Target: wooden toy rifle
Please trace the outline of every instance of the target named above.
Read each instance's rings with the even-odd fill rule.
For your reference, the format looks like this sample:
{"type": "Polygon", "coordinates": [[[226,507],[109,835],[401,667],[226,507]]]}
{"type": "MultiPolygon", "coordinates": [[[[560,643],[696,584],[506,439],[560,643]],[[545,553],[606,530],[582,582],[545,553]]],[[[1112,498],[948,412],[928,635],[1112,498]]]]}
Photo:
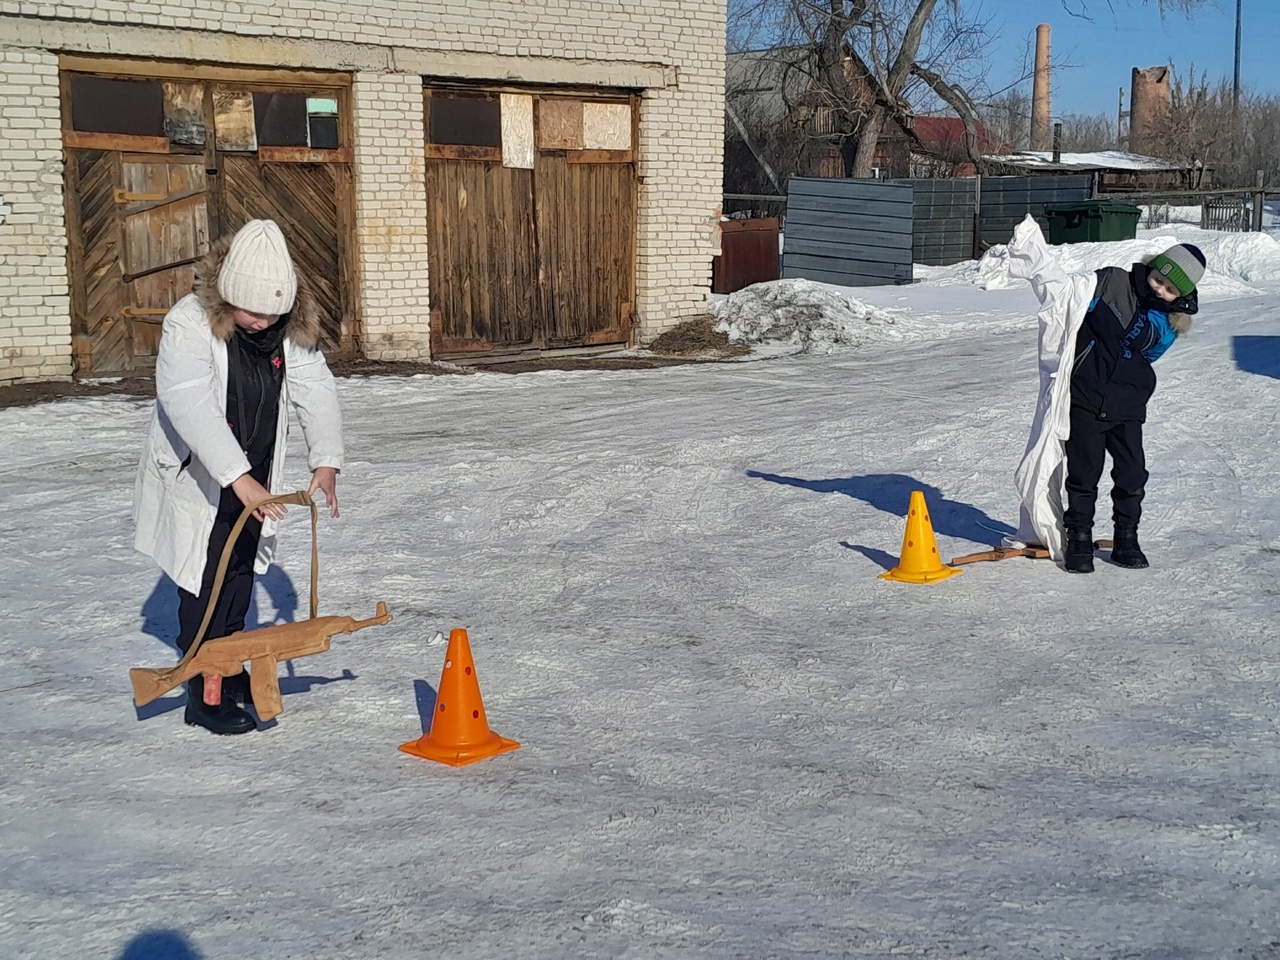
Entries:
{"type": "Polygon", "coordinates": [[[259,718],[267,722],[283,712],[277,669],[277,663],[330,650],[330,639],[337,634],[349,634],[373,625],[387,624],[392,619],[384,602],[378,602],[375,616],[361,621],[349,616],[317,617],[318,548],[316,504],[306,492],[267,496],[245,507],[229,536],[218,566],[209,605],[195,639],[179,663],[171,668],[132,668],[130,674],[136,706],[143,706],[179,684],[203,674],[211,680],[240,673],[249,662],[250,689],[259,718]],[[310,616],[307,620],[275,625],[205,641],[204,636],[215,609],[233,546],[247,520],[257,508],[273,502],[305,505],[310,508],[312,528],[312,557],[310,587],[310,616]]]}
{"type": "MultiPolygon", "coordinates": [[[[1047,548],[1040,546],[1030,546],[1022,548],[1006,547],[996,547],[990,550],[977,552],[954,558],[949,561],[950,565],[957,566],[976,562],[993,561],[999,561],[1016,557],[1023,557],[1033,559],[1046,559],[1050,557],[1050,553],[1047,548]]],[[[1111,549],[1113,545],[1112,539],[1101,539],[1094,542],[1094,549],[1111,549]]]]}

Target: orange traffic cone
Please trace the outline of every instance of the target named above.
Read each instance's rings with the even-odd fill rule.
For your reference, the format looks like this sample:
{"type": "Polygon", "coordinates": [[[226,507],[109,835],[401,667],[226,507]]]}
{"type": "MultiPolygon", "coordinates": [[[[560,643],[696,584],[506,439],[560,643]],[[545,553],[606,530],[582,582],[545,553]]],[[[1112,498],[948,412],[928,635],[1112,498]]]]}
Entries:
{"type": "Polygon", "coordinates": [[[923,492],[918,490],[912,492],[900,560],[897,566],[880,576],[885,579],[920,584],[935,582],[963,572],[960,568],[944,566],[939,556],[923,492]]]}
{"type": "Polygon", "coordinates": [[[419,757],[455,766],[468,764],[502,752],[518,749],[520,743],[500,737],[489,728],[482,701],[466,629],[456,628],[451,633],[440,682],[430,731],[417,740],[401,745],[401,750],[419,757]]]}

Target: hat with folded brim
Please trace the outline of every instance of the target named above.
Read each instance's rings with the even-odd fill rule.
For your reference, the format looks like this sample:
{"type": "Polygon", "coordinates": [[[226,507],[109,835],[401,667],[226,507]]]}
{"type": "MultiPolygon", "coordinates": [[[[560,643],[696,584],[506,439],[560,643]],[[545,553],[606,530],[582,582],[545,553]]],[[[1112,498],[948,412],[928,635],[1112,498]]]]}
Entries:
{"type": "Polygon", "coordinates": [[[1159,254],[1150,261],[1150,268],[1170,281],[1182,296],[1186,296],[1195,291],[1206,270],[1206,258],[1199,248],[1190,244],[1178,244],[1159,254]]]}
{"type": "Polygon", "coordinates": [[[235,234],[222,264],[218,278],[218,292],[232,306],[260,315],[283,315],[293,307],[297,290],[297,280],[294,266],[283,235],[278,225],[273,220],[250,220],[235,234]]]}

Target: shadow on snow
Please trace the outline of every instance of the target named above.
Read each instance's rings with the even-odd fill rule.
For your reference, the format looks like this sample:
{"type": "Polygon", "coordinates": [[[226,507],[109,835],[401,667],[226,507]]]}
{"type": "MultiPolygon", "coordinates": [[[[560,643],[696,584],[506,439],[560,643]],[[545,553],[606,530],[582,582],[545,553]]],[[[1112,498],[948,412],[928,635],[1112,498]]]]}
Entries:
{"type": "Polygon", "coordinates": [[[180,932],[173,930],[149,930],[136,935],[123,949],[115,960],[204,960],[203,956],[180,932]]]}
{"type": "MultiPolygon", "coordinates": [[[[1007,524],[992,518],[973,505],[948,498],[938,488],[903,474],[874,474],[826,479],[808,479],[778,475],[748,469],[746,476],[782,485],[795,487],[817,493],[837,493],[864,502],[877,509],[905,519],[912,491],[921,489],[925,496],[933,529],[938,534],[992,546],[999,545],[1001,537],[1014,534],[1015,530],[1007,524]]],[[[841,546],[860,553],[887,570],[897,564],[899,558],[879,549],[841,541],[841,546]]]]}
{"type": "Polygon", "coordinates": [[[1244,372],[1273,378],[1280,379],[1280,336],[1233,336],[1233,354],[1237,368],[1244,372]]]}

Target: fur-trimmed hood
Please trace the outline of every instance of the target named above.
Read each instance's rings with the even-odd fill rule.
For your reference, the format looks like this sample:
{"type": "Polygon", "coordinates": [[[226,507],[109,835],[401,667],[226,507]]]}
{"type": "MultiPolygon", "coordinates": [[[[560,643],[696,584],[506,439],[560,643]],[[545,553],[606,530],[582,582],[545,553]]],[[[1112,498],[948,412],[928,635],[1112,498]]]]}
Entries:
{"type": "MultiPolygon", "coordinates": [[[[229,341],[236,328],[231,306],[220,294],[217,281],[233,237],[228,235],[213,244],[208,252],[196,265],[193,291],[206,315],[213,334],[224,342],[229,341]]],[[[317,349],[320,341],[321,326],[320,311],[315,295],[304,274],[298,271],[295,263],[297,290],[295,302],[288,315],[287,339],[303,349],[317,349]]]]}

